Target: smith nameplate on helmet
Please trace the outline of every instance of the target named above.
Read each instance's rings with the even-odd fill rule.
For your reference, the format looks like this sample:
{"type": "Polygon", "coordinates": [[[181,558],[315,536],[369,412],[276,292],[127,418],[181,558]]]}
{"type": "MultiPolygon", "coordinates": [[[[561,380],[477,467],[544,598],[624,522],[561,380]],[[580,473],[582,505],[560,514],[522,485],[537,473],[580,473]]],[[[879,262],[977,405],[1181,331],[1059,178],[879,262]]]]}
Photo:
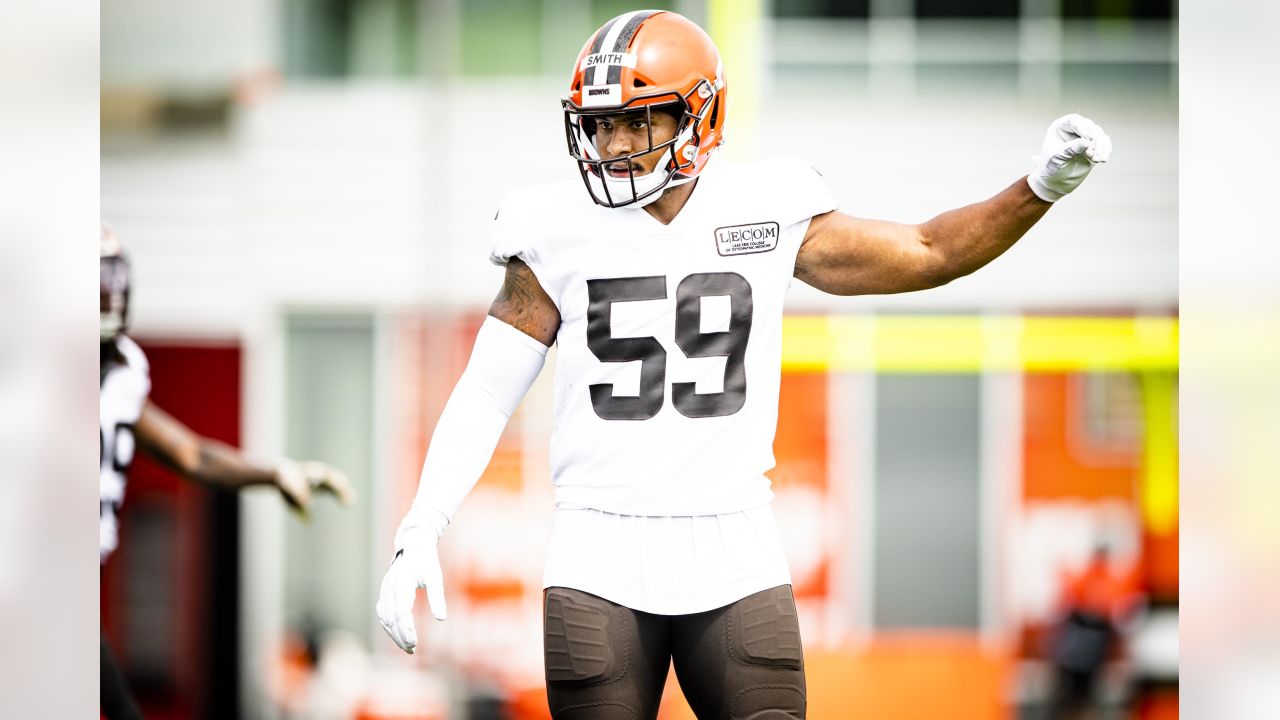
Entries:
{"type": "Polygon", "coordinates": [[[715,232],[718,253],[722,256],[729,256],[767,252],[776,249],[780,235],[780,230],[778,222],[764,222],[718,228],[715,232]]]}
{"type": "Polygon", "coordinates": [[[624,66],[630,68],[635,68],[637,63],[637,55],[633,53],[608,52],[606,53],[597,53],[586,56],[583,60],[581,66],[584,70],[602,64],[624,66]]]}

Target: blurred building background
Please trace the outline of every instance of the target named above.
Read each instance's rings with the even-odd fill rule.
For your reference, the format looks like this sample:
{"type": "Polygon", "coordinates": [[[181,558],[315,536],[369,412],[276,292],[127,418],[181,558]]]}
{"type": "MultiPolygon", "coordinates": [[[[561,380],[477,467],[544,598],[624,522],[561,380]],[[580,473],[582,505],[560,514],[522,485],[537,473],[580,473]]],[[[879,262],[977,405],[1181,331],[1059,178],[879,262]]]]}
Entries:
{"type": "MultiPolygon", "coordinates": [[[[139,460],[123,515],[122,546],[103,574],[103,624],[154,718],[541,718],[540,560],[552,510],[546,454],[551,412],[549,371],[536,384],[442,544],[452,613],[443,625],[419,618],[422,653],[406,657],[382,634],[372,610],[396,525],[412,494],[429,435],[502,274],[487,262],[489,223],[505,191],[577,174],[565,151],[558,99],[581,44],[600,23],[635,6],[615,0],[111,0],[102,5],[102,209],[132,252],[134,333],[151,355],[156,401],[200,431],[241,445],[257,456],[317,457],[345,468],[362,495],[353,510],[320,503],[310,524],[296,520],[271,495],[210,496],[139,460]]],[[[1177,19],[1173,0],[811,0],[796,2],[658,2],[703,24],[722,48],[731,96],[727,156],[800,155],[815,164],[848,213],[911,222],[992,195],[1026,172],[1051,119],[1075,110],[1100,121],[1116,142],[1113,159],[992,266],[942,288],[903,296],[831,298],[797,283],[789,301],[775,487],[804,626],[812,717],[1049,717],[1055,629],[1096,546],[1107,546],[1116,599],[1133,605],[1097,693],[1110,718],[1177,716],[1177,19]]],[[[688,717],[675,697],[663,717],[688,717]]]]}

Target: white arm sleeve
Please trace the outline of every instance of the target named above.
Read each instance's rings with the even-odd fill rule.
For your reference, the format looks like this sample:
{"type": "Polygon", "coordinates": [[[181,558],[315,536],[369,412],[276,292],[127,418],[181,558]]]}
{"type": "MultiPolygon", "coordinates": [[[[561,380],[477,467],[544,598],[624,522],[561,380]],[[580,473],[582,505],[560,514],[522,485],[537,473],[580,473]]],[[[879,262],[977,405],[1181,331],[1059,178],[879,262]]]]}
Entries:
{"type": "Polygon", "coordinates": [[[548,348],[533,338],[489,315],[480,328],[467,367],[453,390],[431,438],[412,509],[421,513],[440,536],[464,498],[474,486],[487,466],[507,421],[542,369],[548,348]]]}

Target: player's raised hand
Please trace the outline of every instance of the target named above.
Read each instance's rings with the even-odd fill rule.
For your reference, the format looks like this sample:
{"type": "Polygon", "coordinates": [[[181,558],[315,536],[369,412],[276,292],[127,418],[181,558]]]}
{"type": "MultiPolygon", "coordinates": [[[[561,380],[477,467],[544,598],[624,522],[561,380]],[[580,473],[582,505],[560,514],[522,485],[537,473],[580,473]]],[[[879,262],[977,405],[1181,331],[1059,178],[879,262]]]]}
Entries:
{"type": "Polygon", "coordinates": [[[1054,202],[1074,190],[1090,172],[1095,164],[1108,162],[1112,148],[1111,139],[1101,127],[1090,119],[1074,113],[1059,118],[1052,123],[1046,133],[1040,155],[1034,159],[1037,167],[1028,175],[1028,183],[1037,196],[1048,202],[1054,202]]]}
{"type": "Polygon", "coordinates": [[[411,509],[402,521],[395,537],[395,555],[382,581],[375,611],[383,628],[402,650],[412,655],[417,642],[413,610],[418,588],[425,588],[431,614],[438,620],[444,620],[447,616],[442,573],[437,546],[439,534],[422,513],[411,509]]]}
{"type": "Polygon", "coordinates": [[[284,459],[276,467],[276,484],[285,499],[294,510],[304,517],[308,515],[313,491],[332,493],[344,505],[351,505],[355,499],[355,492],[348,479],[342,471],[325,463],[314,461],[300,462],[284,459]]]}

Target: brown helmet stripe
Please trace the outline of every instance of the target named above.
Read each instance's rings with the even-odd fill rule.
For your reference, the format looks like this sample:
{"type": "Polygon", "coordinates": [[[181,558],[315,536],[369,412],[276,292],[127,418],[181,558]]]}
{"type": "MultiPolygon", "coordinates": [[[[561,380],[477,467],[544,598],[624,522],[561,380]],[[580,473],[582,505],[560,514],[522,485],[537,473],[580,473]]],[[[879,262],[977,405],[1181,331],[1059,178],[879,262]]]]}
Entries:
{"type": "MultiPolygon", "coordinates": [[[[648,10],[636,12],[623,28],[613,48],[613,52],[625,52],[629,47],[637,31],[642,23],[650,17],[660,12],[659,10],[648,10]]],[[[613,65],[608,68],[607,84],[616,84],[621,82],[622,65],[613,65]]]]}
{"type": "MultiPolygon", "coordinates": [[[[593,40],[588,54],[592,55],[600,53],[607,35],[613,26],[621,16],[617,16],[605,23],[597,32],[593,40]]],[[[594,72],[588,72],[584,70],[584,84],[589,85],[596,84],[593,82],[594,72]]]]}

